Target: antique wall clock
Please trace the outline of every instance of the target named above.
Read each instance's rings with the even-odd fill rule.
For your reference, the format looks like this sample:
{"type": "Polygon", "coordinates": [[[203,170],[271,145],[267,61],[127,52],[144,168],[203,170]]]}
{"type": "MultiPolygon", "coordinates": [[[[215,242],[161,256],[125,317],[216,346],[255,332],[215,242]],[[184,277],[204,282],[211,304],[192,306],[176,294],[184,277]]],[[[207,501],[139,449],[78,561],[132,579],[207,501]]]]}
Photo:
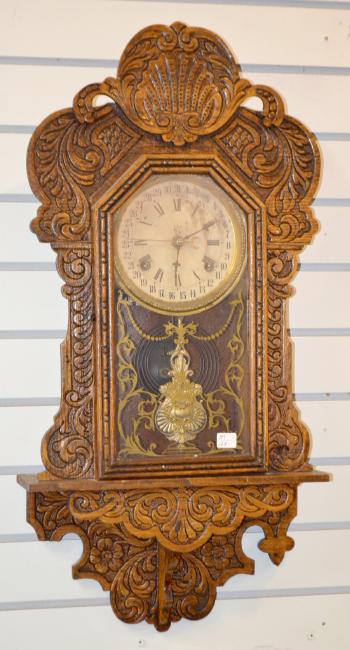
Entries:
{"type": "Polygon", "coordinates": [[[285,116],[282,100],[274,90],[241,79],[239,66],[225,43],[211,31],[176,23],[170,26],[154,25],[139,32],[126,47],[119,64],[117,77],[87,86],[77,94],[72,109],[55,112],[35,130],[28,152],[28,173],[33,191],[42,203],[31,229],[54,249],[69,308],[69,327],[62,349],[62,390],[60,410],[43,440],[42,455],[46,471],[36,476],[21,475],[18,480],[27,490],[29,520],[41,540],[59,540],[69,531],[80,535],[85,551],[73,571],[75,578],[94,578],[110,593],[113,610],[121,620],[134,623],[145,619],[162,631],[181,618],[198,619],[210,613],[218,586],[237,573],[253,573],[254,563],[242,551],[242,535],[249,526],[260,526],[264,536],[258,547],[277,565],[294,545],[286,530],[296,514],[297,486],[304,481],[328,481],[328,474],[315,471],[308,462],[309,435],[292,400],[291,352],[286,313],[291,281],[297,269],[298,254],[318,230],[310,206],[319,180],[320,158],[315,137],[293,118],[285,116]],[[261,112],[242,106],[251,96],[261,99],[261,112]],[[107,98],[102,106],[95,101],[101,94],[107,98]]]}

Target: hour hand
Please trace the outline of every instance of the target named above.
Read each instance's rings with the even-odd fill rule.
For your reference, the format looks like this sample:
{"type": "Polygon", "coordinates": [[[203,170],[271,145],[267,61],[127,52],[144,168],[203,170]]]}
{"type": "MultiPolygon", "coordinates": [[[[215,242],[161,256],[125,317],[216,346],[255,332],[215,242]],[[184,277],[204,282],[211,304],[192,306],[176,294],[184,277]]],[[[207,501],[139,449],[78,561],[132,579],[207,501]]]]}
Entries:
{"type": "Polygon", "coordinates": [[[178,260],[179,260],[179,255],[181,246],[179,244],[177,247],[176,245],[177,251],[177,253],[175,262],[173,263],[174,267],[174,271],[175,277],[174,276],[175,282],[175,287],[178,288],[178,286],[181,286],[181,282],[178,270],[181,265],[178,260]]]}

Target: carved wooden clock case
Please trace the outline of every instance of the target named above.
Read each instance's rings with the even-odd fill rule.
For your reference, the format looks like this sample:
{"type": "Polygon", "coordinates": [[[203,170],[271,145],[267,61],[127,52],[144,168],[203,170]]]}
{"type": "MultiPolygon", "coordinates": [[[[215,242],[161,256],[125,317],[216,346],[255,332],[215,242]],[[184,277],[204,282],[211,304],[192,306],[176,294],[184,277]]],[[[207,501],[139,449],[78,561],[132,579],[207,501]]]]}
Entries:
{"type": "Polygon", "coordinates": [[[237,573],[253,573],[254,563],[242,551],[242,537],[248,526],[260,526],[264,536],[258,547],[277,565],[294,545],[286,531],[297,510],[297,486],[304,481],[328,481],[328,474],[315,471],[308,462],[309,435],[293,402],[291,345],[287,328],[287,303],[300,252],[318,230],[310,206],[319,180],[320,160],[316,139],[301,123],[285,115],[282,100],[274,90],[242,80],[239,67],[225,43],[211,31],[176,23],[170,26],[156,25],[142,30],[129,42],[121,58],[117,77],[87,86],[77,94],[72,109],[58,111],[46,119],[34,132],[28,152],[28,173],[33,191],[42,203],[31,229],[57,252],[57,264],[69,310],[68,334],[61,347],[62,389],[60,409],[41,446],[46,471],[36,476],[21,475],[18,480],[27,490],[28,518],[41,540],[59,540],[67,533],[76,532],[83,541],[83,555],[72,571],[75,578],[95,578],[110,594],[113,611],[122,621],[134,623],[145,619],[163,631],[180,618],[199,619],[208,614],[215,602],[216,588],[237,573]],[[261,113],[242,106],[253,95],[262,101],[261,113]],[[102,106],[95,105],[100,94],[112,100],[102,106]]]}

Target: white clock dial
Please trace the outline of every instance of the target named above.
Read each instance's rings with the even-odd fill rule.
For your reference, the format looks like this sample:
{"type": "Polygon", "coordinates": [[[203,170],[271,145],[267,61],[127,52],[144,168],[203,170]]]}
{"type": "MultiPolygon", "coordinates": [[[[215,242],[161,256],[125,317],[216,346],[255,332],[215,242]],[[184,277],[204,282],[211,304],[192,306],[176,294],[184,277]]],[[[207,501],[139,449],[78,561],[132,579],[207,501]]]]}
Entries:
{"type": "Polygon", "coordinates": [[[114,247],[116,275],[123,287],[136,298],[159,311],[183,313],[195,311],[221,299],[239,278],[246,256],[245,217],[241,208],[219,187],[208,176],[185,174],[154,175],[119,209],[114,218],[114,247]]]}

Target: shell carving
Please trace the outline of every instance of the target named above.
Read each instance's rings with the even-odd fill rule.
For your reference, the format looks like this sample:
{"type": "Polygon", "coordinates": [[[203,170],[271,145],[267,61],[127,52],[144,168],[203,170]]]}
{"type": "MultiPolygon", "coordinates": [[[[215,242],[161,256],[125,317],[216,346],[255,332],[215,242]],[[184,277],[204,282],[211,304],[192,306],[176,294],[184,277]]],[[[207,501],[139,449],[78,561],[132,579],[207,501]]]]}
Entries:
{"type": "Polygon", "coordinates": [[[130,42],[121,58],[117,79],[107,78],[104,84],[104,92],[115,99],[136,124],[148,132],[161,134],[164,141],[171,141],[178,145],[196,140],[198,135],[211,132],[219,128],[228,118],[236,99],[236,81],[240,87],[243,83],[239,79],[239,67],[235,62],[231,53],[222,40],[208,30],[199,30],[179,23],[175,23],[169,27],[160,25],[140,31],[130,42]]]}
{"type": "Polygon", "coordinates": [[[262,103],[263,122],[265,126],[281,123],[284,114],[283,103],[280,97],[268,87],[251,85],[249,81],[240,78],[240,67],[235,61],[231,51],[217,35],[208,30],[187,26],[181,23],[175,23],[170,26],[154,25],[138,32],[128,45],[121,56],[117,78],[110,77],[100,84],[91,84],[80,91],[74,101],[75,114],[80,122],[92,122],[108,114],[111,106],[94,106],[95,96],[106,95],[121,107],[129,119],[145,132],[160,135],[165,142],[171,142],[178,146],[195,141],[200,136],[210,135],[226,124],[245,100],[253,96],[259,97],[262,103]]]}
{"type": "Polygon", "coordinates": [[[198,132],[205,128],[207,129],[216,124],[219,117],[224,108],[224,99],[221,95],[214,80],[214,76],[207,68],[206,63],[185,55],[181,56],[178,78],[176,72],[177,62],[175,57],[170,58],[163,55],[156,61],[151,63],[149,67],[144,73],[140,84],[135,94],[135,107],[138,114],[145,124],[152,128],[158,128],[164,130],[163,141],[172,141],[177,145],[196,140],[198,132]]]}

